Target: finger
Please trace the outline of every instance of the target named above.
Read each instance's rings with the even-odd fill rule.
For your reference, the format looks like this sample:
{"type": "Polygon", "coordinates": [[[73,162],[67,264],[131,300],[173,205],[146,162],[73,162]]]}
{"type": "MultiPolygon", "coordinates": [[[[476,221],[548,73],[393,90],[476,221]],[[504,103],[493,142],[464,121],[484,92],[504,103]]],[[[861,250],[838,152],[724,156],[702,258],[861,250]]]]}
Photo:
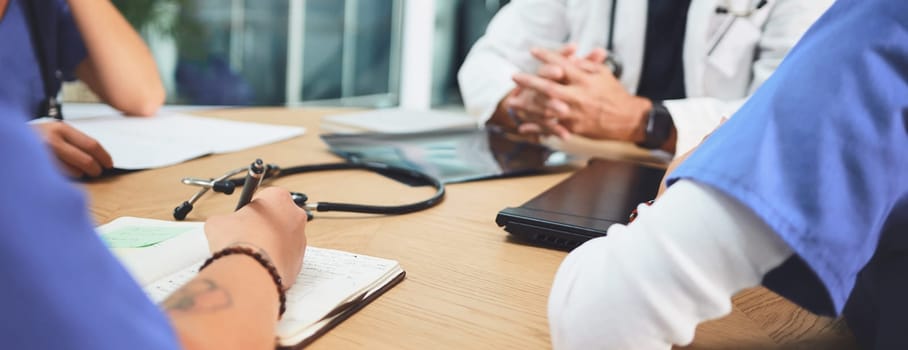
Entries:
{"type": "Polygon", "coordinates": [[[84,174],[91,176],[99,176],[103,170],[98,162],[87,153],[63,140],[52,144],[52,148],[54,152],[60,160],[71,168],[70,173],[74,170],[81,176],[84,174]]]}
{"type": "Polygon", "coordinates": [[[543,63],[563,65],[570,63],[570,57],[565,57],[559,53],[553,52],[549,50],[538,48],[531,48],[530,51],[531,55],[538,60],[543,63]]]}
{"type": "Polygon", "coordinates": [[[256,192],[250,205],[245,206],[244,209],[250,206],[254,207],[261,206],[266,212],[281,218],[289,219],[293,222],[297,224],[301,221],[306,221],[306,215],[302,208],[298,207],[293,201],[289,191],[279,187],[265,187],[256,192]]]}
{"type": "Polygon", "coordinates": [[[61,134],[64,140],[78,148],[90,156],[96,161],[98,165],[106,169],[114,166],[110,155],[100,144],[97,140],[66,124],[67,127],[61,129],[61,134]]]}
{"type": "Polygon", "coordinates": [[[595,62],[587,60],[577,60],[574,65],[580,70],[587,73],[592,73],[596,74],[600,73],[603,69],[604,65],[600,62],[595,62]]]}
{"type": "Polygon", "coordinates": [[[570,104],[574,103],[576,99],[572,91],[569,87],[559,84],[550,80],[532,75],[521,73],[513,75],[513,80],[517,85],[534,90],[538,93],[544,94],[547,97],[553,99],[560,99],[570,104]]]}
{"type": "Polygon", "coordinates": [[[259,200],[263,202],[266,202],[279,205],[287,205],[289,201],[289,203],[293,203],[292,198],[288,190],[278,187],[264,187],[257,191],[256,192],[253,197],[253,200],[259,200]]]}
{"type": "Polygon", "coordinates": [[[546,127],[552,135],[553,134],[562,139],[567,139],[572,136],[572,132],[562,125],[553,119],[554,122],[548,123],[546,127]]]}
{"type": "Polygon", "coordinates": [[[578,67],[576,65],[573,61],[569,59],[545,50],[535,49],[531,49],[531,53],[536,59],[545,64],[553,64],[561,67],[564,71],[566,79],[570,81],[575,81],[583,79],[586,73],[578,67]]]}
{"type": "Polygon", "coordinates": [[[531,91],[524,91],[524,93],[514,97],[509,97],[505,102],[507,107],[514,111],[518,119],[522,121],[530,121],[542,118],[545,112],[545,108],[544,105],[536,103],[535,98],[538,94],[531,91]]]}
{"type": "Polygon", "coordinates": [[[538,134],[542,133],[543,130],[541,126],[535,123],[524,123],[518,127],[518,132],[519,134],[530,135],[538,134]]]}
{"type": "Polygon", "coordinates": [[[543,78],[555,81],[563,81],[564,77],[564,71],[560,66],[556,65],[548,64],[544,64],[537,70],[537,75],[543,78]]]}
{"type": "Polygon", "coordinates": [[[58,162],[57,162],[63,169],[66,174],[71,178],[77,179],[83,177],[85,174],[77,168],[74,167],[64,162],[60,161],[58,162]]]}
{"type": "Polygon", "coordinates": [[[577,50],[577,45],[574,43],[569,43],[562,46],[559,50],[559,54],[563,56],[564,57],[570,57],[574,56],[577,50]]]}
{"type": "Polygon", "coordinates": [[[566,119],[569,117],[570,109],[569,105],[561,100],[555,99],[549,99],[546,104],[546,116],[550,118],[557,119],[566,119]]]}
{"type": "Polygon", "coordinates": [[[514,109],[515,115],[520,122],[520,124],[525,123],[534,123],[544,119],[544,109],[539,107],[535,104],[531,104],[525,109],[514,109]]]}
{"type": "Polygon", "coordinates": [[[587,54],[585,58],[586,61],[601,65],[604,63],[607,56],[607,51],[602,48],[595,48],[587,54]]]}

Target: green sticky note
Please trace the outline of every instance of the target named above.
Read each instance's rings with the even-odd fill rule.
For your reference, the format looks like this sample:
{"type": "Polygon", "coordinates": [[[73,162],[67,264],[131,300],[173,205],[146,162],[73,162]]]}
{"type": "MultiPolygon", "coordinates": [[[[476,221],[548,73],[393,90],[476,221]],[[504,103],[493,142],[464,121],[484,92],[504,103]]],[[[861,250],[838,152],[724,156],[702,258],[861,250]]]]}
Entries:
{"type": "Polygon", "coordinates": [[[150,246],[164,241],[191,230],[193,228],[181,227],[158,227],[134,226],[116,229],[101,235],[101,237],[110,248],[137,248],[150,246]]]}

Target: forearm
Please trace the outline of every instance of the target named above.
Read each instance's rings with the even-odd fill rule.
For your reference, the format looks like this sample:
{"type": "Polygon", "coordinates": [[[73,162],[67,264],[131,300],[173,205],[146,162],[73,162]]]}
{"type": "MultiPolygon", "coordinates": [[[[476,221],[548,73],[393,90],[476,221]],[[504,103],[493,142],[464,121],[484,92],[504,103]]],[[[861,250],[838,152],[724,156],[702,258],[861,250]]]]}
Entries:
{"type": "Polygon", "coordinates": [[[775,233],[745,206],[716,190],[683,179],[675,184],[651,207],[640,206],[640,216],[629,226],[612,225],[607,236],[590,241],[570,253],[560,267],[554,281],[549,302],[549,319],[554,347],[564,349],[606,348],[611,349],[669,349],[672,344],[685,345],[691,341],[698,323],[724,315],[731,311],[731,296],[741,289],[759,284],[764,274],[785,260],[792,252],[775,233]]]}
{"type": "Polygon", "coordinates": [[[152,115],[163,104],[165,93],[154,61],[148,49],[140,37],[109,0],[67,0],[88,52],[88,57],[77,68],[77,75],[82,80],[108,104],[130,115],[152,115]]]}
{"type": "Polygon", "coordinates": [[[166,300],[163,304],[185,349],[273,349],[275,344],[275,330],[278,317],[279,300],[274,283],[267,272],[260,264],[250,257],[242,255],[228,255],[217,260],[200,272],[198,276],[166,300]]]}

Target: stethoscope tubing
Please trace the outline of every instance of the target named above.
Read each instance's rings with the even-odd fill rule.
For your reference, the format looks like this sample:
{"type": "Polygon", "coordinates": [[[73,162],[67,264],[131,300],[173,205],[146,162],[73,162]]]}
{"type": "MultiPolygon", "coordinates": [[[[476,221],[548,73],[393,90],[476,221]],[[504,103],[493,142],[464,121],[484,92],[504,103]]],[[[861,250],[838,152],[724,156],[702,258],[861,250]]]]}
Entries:
{"type": "MultiPolygon", "coordinates": [[[[436,188],[436,192],[430,198],[420,202],[393,206],[366,205],[334,202],[315,202],[306,208],[320,212],[337,211],[371,214],[397,215],[410,213],[426,209],[436,205],[442,201],[445,193],[445,188],[442,181],[427,174],[409,169],[375,162],[365,162],[359,161],[347,163],[335,163],[295,166],[290,168],[282,168],[274,174],[269,168],[263,181],[273,180],[281,177],[310,172],[323,171],[356,170],[365,170],[388,175],[397,175],[416,180],[436,188]]],[[[234,186],[239,187],[244,185],[245,178],[230,179],[234,186]]]]}
{"type": "MultiPolygon", "coordinates": [[[[430,198],[417,202],[399,205],[369,205],[334,202],[323,202],[307,203],[307,196],[297,193],[294,201],[301,207],[309,211],[327,212],[331,211],[386,215],[396,215],[412,213],[433,207],[442,202],[446,192],[444,184],[440,179],[425,173],[411,169],[374,162],[368,162],[354,160],[344,163],[332,163],[296,166],[288,168],[282,168],[269,163],[262,182],[297,174],[320,171],[359,170],[365,170],[392,177],[405,178],[420,184],[434,187],[436,191],[430,198]],[[302,201],[295,201],[301,197],[302,201]]],[[[219,191],[228,194],[232,193],[234,188],[244,186],[245,177],[230,179],[236,175],[241,173],[247,168],[237,168],[226,173],[218,178],[207,181],[190,178],[183,179],[183,183],[202,187],[197,193],[174,210],[174,219],[183,220],[193,208],[194,204],[206,193],[211,189],[217,187],[230,189],[227,191],[219,191]]]]}

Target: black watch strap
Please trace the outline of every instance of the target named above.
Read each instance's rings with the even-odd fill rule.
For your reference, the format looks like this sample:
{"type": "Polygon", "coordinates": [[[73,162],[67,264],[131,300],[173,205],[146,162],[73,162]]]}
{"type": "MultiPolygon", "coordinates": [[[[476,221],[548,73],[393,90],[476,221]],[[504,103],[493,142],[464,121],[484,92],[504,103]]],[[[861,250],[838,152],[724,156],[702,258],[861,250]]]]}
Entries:
{"type": "Polygon", "coordinates": [[[656,149],[662,147],[671,135],[674,125],[671,114],[665,106],[660,102],[653,101],[652,107],[648,114],[645,129],[645,139],[637,145],[647,149],[656,149]]]}

